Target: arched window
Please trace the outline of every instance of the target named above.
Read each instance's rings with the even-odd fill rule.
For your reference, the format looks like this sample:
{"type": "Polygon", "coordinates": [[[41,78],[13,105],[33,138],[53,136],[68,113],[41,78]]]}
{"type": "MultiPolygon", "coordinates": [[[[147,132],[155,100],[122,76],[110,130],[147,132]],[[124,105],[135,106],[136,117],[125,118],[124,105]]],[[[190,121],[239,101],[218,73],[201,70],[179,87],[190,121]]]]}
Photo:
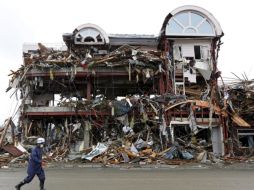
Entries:
{"type": "Polygon", "coordinates": [[[104,43],[103,39],[99,31],[93,28],[84,28],[80,30],[76,35],[76,42],[79,43],[104,43]]]}
{"type": "Polygon", "coordinates": [[[74,30],[75,34],[75,44],[93,45],[98,45],[107,44],[109,43],[109,39],[107,35],[104,30],[103,30],[98,26],[93,24],[89,24],[89,23],[80,26],[74,30]]]}
{"type": "Polygon", "coordinates": [[[192,11],[184,11],[176,14],[171,18],[167,24],[166,29],[166,35],[175,36],[215,36],[215,31],[213,26],[209,20],[207,18],[200,14],[196,12],[192,11]]]}

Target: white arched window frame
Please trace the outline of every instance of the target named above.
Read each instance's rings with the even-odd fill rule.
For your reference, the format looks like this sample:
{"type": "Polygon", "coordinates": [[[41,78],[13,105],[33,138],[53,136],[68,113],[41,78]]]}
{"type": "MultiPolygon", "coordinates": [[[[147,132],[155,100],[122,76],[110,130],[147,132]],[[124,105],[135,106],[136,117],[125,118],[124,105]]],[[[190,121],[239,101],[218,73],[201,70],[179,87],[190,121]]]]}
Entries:
{"type": "Polygon", "coordinates": [[[207,17],[198,12],[194,11],[183,11],[174,15],[169,21],[166,27],[166,35],[175,36],[216,36],[214,26],[210,23],[212,23],[207,17]]]}
{"type": "Polygon", "coordinates": [[[105,42],[104,38],[103,37],[99,31],[93,28],[86,28],[82,29],[76,34],[75,39],[76,44],[95,44],[93,43],[98,44],[104,44],[105,42]]]}
{"type": "Polygon", "coordinates": [[[75,44],[95,45],[109,44],[109,39],[107,35],[104,30],[99,27],[99,26],[92,24],[88,24],[90,23],[82,25],[77,28],[76,27],[77,32],[75,35],[75,44]]]}

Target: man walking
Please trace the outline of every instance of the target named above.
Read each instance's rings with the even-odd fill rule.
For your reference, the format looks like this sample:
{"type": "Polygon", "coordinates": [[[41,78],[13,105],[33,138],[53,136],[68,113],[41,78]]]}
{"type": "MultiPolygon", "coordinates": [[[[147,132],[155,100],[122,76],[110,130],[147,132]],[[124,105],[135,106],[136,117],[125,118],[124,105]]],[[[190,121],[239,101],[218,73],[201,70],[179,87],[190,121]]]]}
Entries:
{"type": "Polygon", "coordinates": [[[28,175],[25,179],[15,186],[16,190],[20,190],[21,186],[26,185],[24,184],[30,183],[33,179],[35,175],[37,175],[40,181],[40,190],[44,190],[45,175],[44,171],[42,167],[42,149],[45,143],[45,139],[43,138],[38,138],[36,147],[32,150],[29,160],[28,168],[27,171],[28,175]]]}

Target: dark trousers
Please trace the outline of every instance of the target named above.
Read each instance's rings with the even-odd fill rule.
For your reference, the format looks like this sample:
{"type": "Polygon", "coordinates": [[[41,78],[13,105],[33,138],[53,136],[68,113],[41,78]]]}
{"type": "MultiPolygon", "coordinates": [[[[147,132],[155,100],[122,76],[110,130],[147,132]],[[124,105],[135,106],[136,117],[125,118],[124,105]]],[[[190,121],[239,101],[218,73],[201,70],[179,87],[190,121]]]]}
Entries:
{"type": "Polygon", "coordinates": [[[24,180],[25,183],[30,183],[33,179],[35,175],[37,175],[41,183],[44,183],[45,179],[45,174],[43,169],[39,170],[41,171],[30,171],[29,170],[28,175],[24,180]]]}

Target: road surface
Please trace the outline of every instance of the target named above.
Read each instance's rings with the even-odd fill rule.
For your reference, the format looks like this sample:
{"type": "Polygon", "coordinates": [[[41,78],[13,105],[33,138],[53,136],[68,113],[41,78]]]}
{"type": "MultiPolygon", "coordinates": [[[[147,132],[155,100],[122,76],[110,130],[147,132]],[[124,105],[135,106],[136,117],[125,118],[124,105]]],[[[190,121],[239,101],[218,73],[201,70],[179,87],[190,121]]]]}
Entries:
{"type": "MultiPolygon", "coordinates": [[[[46,172],[46,189],[49,190],[241,190],[254,190],[254,169],[176,169],[162,168],[158,169],[150,168],[134,168],[130,169],[124,168],[66,168],[62,169],[58,168],[49,168],[45,170],[46,172]]],[[[19,168],[17,169],[0,169],[0,190],[8,190],[15,189],[14,185],[25,177],[26,173],[26,169],[19,168]]],[[[31,183],[24,186],[21,190],[34,190],[39,189],[39,179],[36,177],[31,183]]]]}

